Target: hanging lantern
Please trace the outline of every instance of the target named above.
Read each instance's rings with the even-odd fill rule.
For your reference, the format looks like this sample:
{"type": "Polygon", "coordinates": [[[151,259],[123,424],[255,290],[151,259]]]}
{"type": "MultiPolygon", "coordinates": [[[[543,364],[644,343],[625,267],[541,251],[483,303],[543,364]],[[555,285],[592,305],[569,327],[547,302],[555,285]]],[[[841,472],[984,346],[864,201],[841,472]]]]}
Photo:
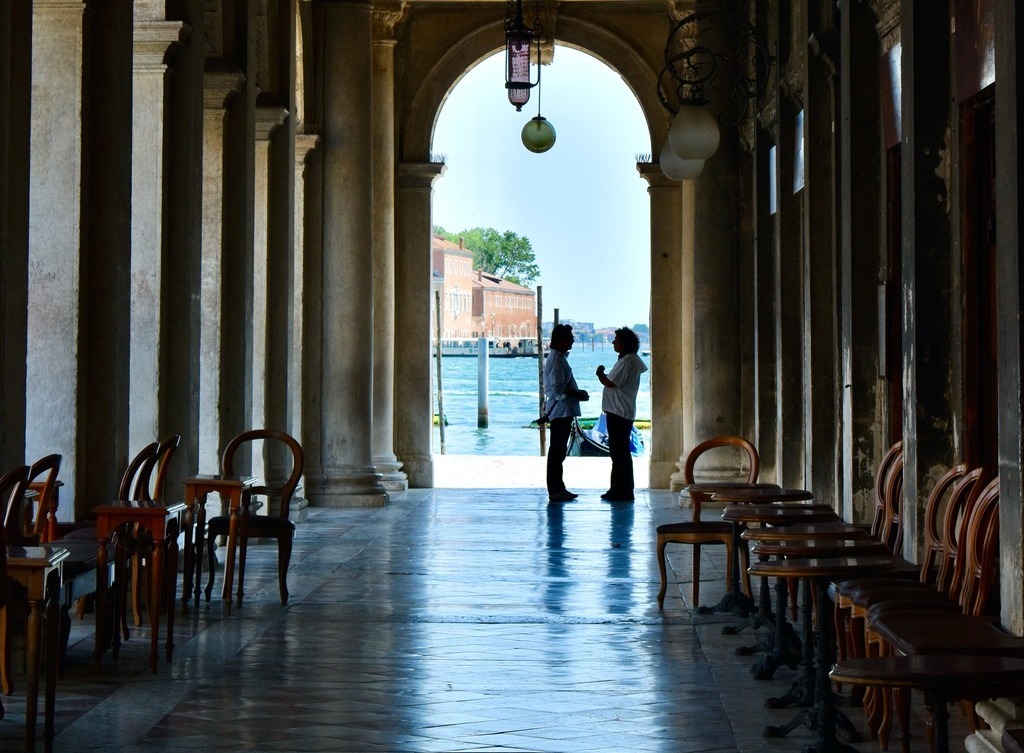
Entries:
{"type": "Polygon", "coordinates": [[[545,118],[539,114],[525,124],[521,136],[524,145],[530,152],[541,153],[548,151],[555,143],[556,135],[553,125],[545,118]]]}
{"type": "Polygon", "coordinates": [[[685,160],[678,157],[672,149],[668,141],[666,141],[659,154],[659,164],[663,173],[670,179],[678,181],[695,179],[702,173],[705,163],[704,159],[692,160],[685,160]]]}
{"type": "Polygon", "coordinates": [[[720,132],[714,117],[703,102],[682,102],[671,125],[668,136],[668,142],[676,156],[684,160],[705,160],[711,157],[717,149],[720,141],[720,132]]]}
{"type": "Polygon", "coordinates": [[[531,89],[539,82],[540,48],[538,39],[537,51],[538,81],[533,83],[530,76],[531,58],[535,36],[534,31],[526,26],[523,19],[522,0],[516,0],[515,15],[506,17],[505,24],[506,48],[506,88],[509,101],[519,112],[529,99],[531,89]]]}

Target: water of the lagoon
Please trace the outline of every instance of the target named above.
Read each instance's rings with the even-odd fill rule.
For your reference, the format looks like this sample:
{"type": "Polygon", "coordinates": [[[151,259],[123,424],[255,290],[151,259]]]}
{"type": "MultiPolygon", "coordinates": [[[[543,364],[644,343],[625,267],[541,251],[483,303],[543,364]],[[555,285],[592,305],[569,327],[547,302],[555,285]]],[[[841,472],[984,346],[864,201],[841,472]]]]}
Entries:
{"type": "MultiPolygon", "coordinates": [[[[476,357],[444,357],[442,361],[442,398],[448,424],[445,428],[446,454],[495,456],[516,455],[538,455],[540,443],[537,429],[528,425],[539,416],[538,358],[489,358],[488,398],[489,419],[487,428],[478,428],[478,363],[476,357]]],[[[617,357],[610,344],[590,346],[577,343],[568,357],[580,388],[590,392],[591,400],[582,404],[582,416],[597,417],[600,413],[602,388],[595,375],[596,367],[601,363],[609,370],[617,357]]],[[[649,369],[642,377],[637,402],[637,420],[651,420],[650,379],[651,357],[642,356],[649,369]]],[[[431,372],[434,378],[433,409],[437,412],[436,362],[432,361],[431,372]]],[[[440,453],[440,429],[434,426],[433,452],[440,453]]],[[[646,428],[643,432],[646,445],[645,453],[650,453],[650,431],[646,428]]]]}

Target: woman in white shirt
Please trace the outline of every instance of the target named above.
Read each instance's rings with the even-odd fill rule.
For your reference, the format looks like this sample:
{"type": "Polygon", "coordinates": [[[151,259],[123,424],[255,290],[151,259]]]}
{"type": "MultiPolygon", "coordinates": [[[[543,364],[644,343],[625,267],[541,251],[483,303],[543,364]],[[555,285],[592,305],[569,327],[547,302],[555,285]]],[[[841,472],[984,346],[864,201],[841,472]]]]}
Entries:
{"type": "Polygon", "coordinates": [[[607,417],[608,443],[612,465],[609,490],[600,498],[610,501],[632,501],[634,497],[634,481],[630,441],[631,432],[636,414],[636,401],[641,375],[649,369],[639,356],[639,337],[630,329],[625,327],[616,330],[612,348],[619,354],[617,361],[606,374],[604,365],[598,366],[596,374],[603,387],[602,409],[607,417]]]}

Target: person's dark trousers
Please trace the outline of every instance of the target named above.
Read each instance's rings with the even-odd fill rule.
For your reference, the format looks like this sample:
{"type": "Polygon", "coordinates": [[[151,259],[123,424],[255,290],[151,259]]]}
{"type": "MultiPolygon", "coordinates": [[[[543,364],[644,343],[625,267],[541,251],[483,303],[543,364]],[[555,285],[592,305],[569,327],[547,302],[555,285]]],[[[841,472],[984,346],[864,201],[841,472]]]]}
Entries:
{"type": "Polygon", "coordinates": [[[557,494],[566,490],[563,479],[563,462],[566,456],[568,443],[571,431],[572,417],[550,419],[550,438],[547,456],[547,474],[546,482],[549,495],[557,494]]]}
{"type": "Polygon", "coordinates": [[[630,450],[630,438],[633,424],[633,420],[624,418],[612,413],[607,413],[608,444],[612,463],[610,486],[607,496],[613,500],[631,500],[634,496],[634,480],[632,458],[630,450]]]}

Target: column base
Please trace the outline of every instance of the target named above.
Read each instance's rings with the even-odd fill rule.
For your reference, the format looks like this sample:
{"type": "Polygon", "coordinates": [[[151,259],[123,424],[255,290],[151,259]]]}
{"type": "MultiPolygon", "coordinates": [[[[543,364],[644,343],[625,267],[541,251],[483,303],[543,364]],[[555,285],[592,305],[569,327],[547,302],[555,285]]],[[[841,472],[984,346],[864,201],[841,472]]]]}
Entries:
{"type": "Polygon", "coordinates": [[[382,484],[388,492],[405,492],[409,487],[408,479],[405,473],[401,471],[402,463],[397,461],[393,455],[388,458],[374,458],[374,464],[377,470],[381,475],[382,484]]]}
{"type": "Polygon", "coordinates": [[[681,480],[678,487],[673,485],[675,481],[675,476],[678,469],[677,463],[673,461],[657,460],[652,459],[649,463],[649,487],[655,489],[670,489],[675,490],[682,487],[681,480]]]}
{"type": "Polygon", "coordinates": [[[387,491],[383,485],[381,474],[374,471],[338,471],[316,476],[307,476],[305,486],[306,496],[311,507],[383,507],[390,501],[387,491]]]}
{"type": "Polygon", "coordinates": [[[408,488],[433,488],[434,484],[434,464],[432,458],[428,458],[410,460],[407,458],[403,460],[403,468],[408,480],[408,488]]]}

